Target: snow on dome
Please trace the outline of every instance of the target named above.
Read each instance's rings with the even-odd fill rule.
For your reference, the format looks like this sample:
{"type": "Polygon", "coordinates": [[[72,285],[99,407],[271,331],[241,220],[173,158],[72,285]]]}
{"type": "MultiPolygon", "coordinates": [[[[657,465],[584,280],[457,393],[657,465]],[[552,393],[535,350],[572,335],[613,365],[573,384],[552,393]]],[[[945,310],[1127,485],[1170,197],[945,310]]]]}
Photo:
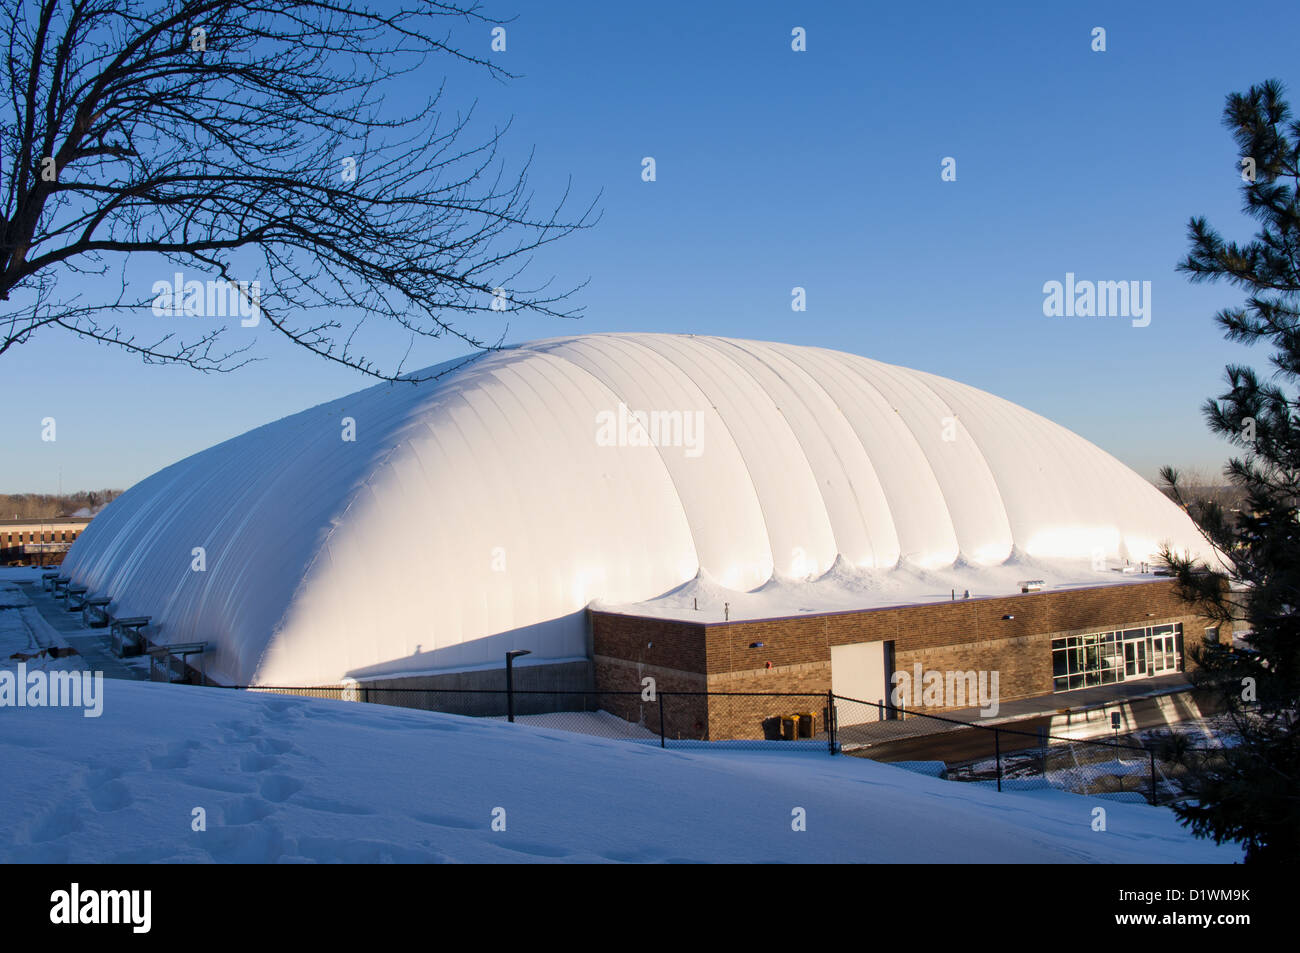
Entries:
{"type": "Polygon", "coordinates": [[[775,578],[825,575],[836,563],[864,571],[995,567],[1014,559],[1150,561],[1163,542],[1198,553],[1204,544],[1188,517],[1145,480],[1091,443],[1035,414],[982,391],[932,375],[821,348],[672,334],[597,334],[534,342],[439,366],[442,376],[420,384],[382,384],[266,425],[164,468],[112,502],[76,541],[62,565],[75,581],[114,599],[115,615],[151,615],[159,642],[211,641],[208,674],[233,683],[308,685],[355,677],[496,665],[510,648],[530,648],[538,661],[585,656],[584,607],[593,600],[615,605],[651,600],[703,574],[721,586],[750,592],[775,578]]]}

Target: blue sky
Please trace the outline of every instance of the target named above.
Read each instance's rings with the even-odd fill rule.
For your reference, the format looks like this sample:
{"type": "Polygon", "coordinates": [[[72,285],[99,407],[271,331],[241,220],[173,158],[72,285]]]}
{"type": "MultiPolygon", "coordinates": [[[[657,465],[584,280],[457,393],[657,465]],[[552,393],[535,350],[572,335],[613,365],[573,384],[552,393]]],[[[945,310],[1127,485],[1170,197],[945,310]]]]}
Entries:
{"type": "MultiPolygon", "coordinates": [[[[1211,316],[1243,296],[1225,287],[1190,285],[1174,268],[1186,248],[1185,221],[1200,213],[1231,237],[1248,239],[1254,225],[1241,214],[1236,148],[1220,121],[1224,96],[1270,77],[1282,79],[1300,108],[1296,52],[1300,7],[1281,5],[1262,18],[1221,3],[872,4],[493,2],[488,10],[509,17],[506,52],[491,54],[487,27],[458,31],[461,44],[493,57],[519,78],[504,84],[462,69],[429,64],[425,91],[413,80],[392,101],[432,91],[448,72],[447,105],[477,104],[480,121],[514,121],[507,144],[516,160],[536,148],[531,181],[542,204],[571,181],[579,202],[600,193],[601,223],[539,254],[530,274],[568,286],[590,280],[573,301],[587,309],[581,321],[511,317],[508,341],[599,331],[695,332],[826,346],[936,373],[991,391],[1076,431],[1150,478],[1164,462],[1217,471],[1229,453],[1205,428],[1198,407],[1220,389],[1224,363],[1245,360],[1264,367],[1267,353],[1224,343],[1211,316]],[[1151,323],[1138,329],[1126,318],[1050,318],[1043,315],[1043,284],[1071,272],[1081,279],[1151,281],[1151,323]],[[790,310],[794,286],[807,289],[807,312],[790,310]],[[956,158],[957,181],[941,182],[941,159],[956,158]],[[657,181],[641,181],[642,157],[656,158],[657,181]],[[789,48],[796,25],[807,29],[807,52],[789,48]],[[1104,54],[1089,48],[1096,25],[1108,31],[1104,54]]],[[[236,322],[228,341],[242,346],[255,333],[258,363],[226,375],[142,364],[125,354],[51,332],[0,358],[5,410],[0,419],[0,493],[128,486],[170,462],[273,419],[374,383],[236,322]],[[40,440],[44,417],[57,419],[57,441],[40,440]]],[[[464,352],[463,344],[419,342],[411,366],[429,365],[464,352]]],[[[376,334],[373,350],[394,362],[406,348],[406,338],[376,334]]],[[[482,319],[474,330],[494,339],[499,328],[482,319]]]]}

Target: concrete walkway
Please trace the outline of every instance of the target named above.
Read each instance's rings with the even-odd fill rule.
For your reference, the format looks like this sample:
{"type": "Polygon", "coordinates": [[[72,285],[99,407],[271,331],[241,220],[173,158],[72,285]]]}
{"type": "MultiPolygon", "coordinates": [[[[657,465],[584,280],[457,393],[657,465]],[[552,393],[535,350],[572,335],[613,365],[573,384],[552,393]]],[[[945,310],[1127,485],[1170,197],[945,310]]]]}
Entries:
{"type": "Polygon", "coordinates": [[[148,662],[130,664],[114,655],[111,646],[110,629],[91,629],[83,625],[81,613],[68,611],[64,603],[43,590],[40,583],[24,583],[21,587],[45,620],[83,659],[90,670],[102,672],[104,677],[128,680],[149,680],[148,662]]]}
{"type": "Polygon", "coordinates": [[[1143,678],[1117,683],[1002,702],[999,706],[997,715],[990,718],[982,718],[978,706],[940,713],[944,717],[966,722],[975,721],[988,725],[1017,721],[1027,718],[1086,711],[1115,704],[1190,690],[1191,684],[1183,672],[1167,675],[1143,678]]]}
{"type": "MultiPolygon", "coordinates": [[[[972,707],[936,713],[938,718],[926,717],[922,714],[909,715],[902,720],[870,721],[852,725],[839,724],[836,741],[847,748],[856,745],[875,745],[960,730],[972,724],[1034,730],[1060,716],[1079,714],[1142,700],[1184,693],[1190,690],[1191,684],[1183,673],[1170,674],[1061,693],[1055,693],[1002,702],[995,717],[982,717],[980,708],[972,707]]],[[[874,714],[878,709],[840,702],[840,719],[856,709],[862,714],[874,714]]]]}

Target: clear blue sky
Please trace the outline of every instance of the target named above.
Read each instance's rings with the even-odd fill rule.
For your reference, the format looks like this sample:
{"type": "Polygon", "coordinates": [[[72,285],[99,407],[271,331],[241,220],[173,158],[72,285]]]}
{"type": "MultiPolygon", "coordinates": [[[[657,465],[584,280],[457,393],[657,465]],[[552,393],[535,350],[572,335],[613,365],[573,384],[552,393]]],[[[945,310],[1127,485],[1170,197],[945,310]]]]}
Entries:
{"type": "MultiPolygon", "coordinates": [[[[826,346],[936,373],[994,392],[1077,431],[1150,478],[1164,462],[1218,471],[1228,449],[1205,430],[1198,406],[1220,390],[1224,363],[1246,359],[1264,367],[1266,352],[1225,344],[1211,319],[1215,311],[1242,298],[1226,287],[1191,285],[1173,269],[1186,248],[1185,221],[1200,213],[1233,238],[1249,238],[1254,226],[1241,214],[1235,145],[1219,122],[1224,96],[1272,76],[1286,83],[1300,108],[1300,6],[1282,4],[1259,14],[1225,3],[806,3],[655,3],[489,1],[490,12],[511,17],[505,53],[491,54],[486,26],[459,36],[520,77],[506,84],[456,68],[445,101],[460,106],[476,98],[483,120],[514,122],[508,142],[518,158],[536,146],[532,182],[542,203],[571,181],[579,200],[603,190],[601,223],[540,255],[531,274],[569,284],[591,279],[575,300],[587,308],[580,322],[512,318],[510,342],[581,332],[637,330],[716,334],[826,346]],[[1151,326],[1137,329],[1125,318],[1047,318],[1042,285],[1069,272],[1088,279],[1152,282],[1151,326]],[[656,157],[658,181],[641,181],[641,157],[656,157]],[[793,286],[807,288],[807,312],[791,312],[793,286]],[[1107,52],[1089,49],[1095,25],[1107,29],[1107,52]],[[789,48],[794,26],[807,29],[807,52],[789,48]],[[957,181],[939,178],[944,156],[957,159],[957,181]]],[[[235,323],[231,344],[255,333],[259,363],[225,376],[143,364],[124,354],[50,331],[0,359],[5,409],[0,418],[0,492],[126,487],[166,464],[240,432],[374,382],[235,323]],[[57,441],[41,442],[41,418],[57,418],[57,441]]],[[[463,353],[455,342],[418,344],[414,368],[463,353]]],[[[407,341],[379,335],[374,350],[396,360],[407,341]]],[[[426,72],[432,90],[446,71],[434,64],[426,72]]]]}

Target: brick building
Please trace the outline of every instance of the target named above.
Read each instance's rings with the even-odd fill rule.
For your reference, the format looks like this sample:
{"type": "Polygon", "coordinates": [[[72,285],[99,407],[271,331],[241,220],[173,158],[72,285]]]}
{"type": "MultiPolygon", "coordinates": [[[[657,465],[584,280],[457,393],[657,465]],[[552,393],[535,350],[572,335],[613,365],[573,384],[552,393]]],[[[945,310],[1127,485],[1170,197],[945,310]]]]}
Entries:
{"type": "MultiPolygon", "coordinates": [[[[1152,576],[1119,584],[1075,586],[996,597],[958,598],[944,602],[729,621],[692,622],[689,609],[668,618],[635,615],[635,610],[590,612],[593,665],[597,689],[611,691],[638,690],[649,676],[662,692],[719,692],[710,700],[675,698],[666,715],[670,734],[716,738],[764,737],[764,722],[800,704],[814,708],[813,699],[739,699],[725,696],[726,692],[827,693],[879,704],[887,701],[895,672],[906,673],[913,684],[915,672],[997,672],[997,698],[1003,702],[1176,673],[1185,669],[1191,640],[1218,637],[1211,621],[1194,614],[1175,592],[1173,581],[1152,576]]],[[[927,699],[918,686],[904,695],[903,708],[933,712],[976,706],[975,698],[927,699]]],[[[610,696],[621,717],[638,723],[658,716],[652,706],[610,696]]],[[[890,715],[863,705],[843,706],[839,712],[840,724],[890,715]]]]}
{"type": "Polygon", "coordinates": [[[59,517],[57,518],[0,520],[0,565],[45,565],[56,564],[90,522],[90,517],[59,517]]]}

